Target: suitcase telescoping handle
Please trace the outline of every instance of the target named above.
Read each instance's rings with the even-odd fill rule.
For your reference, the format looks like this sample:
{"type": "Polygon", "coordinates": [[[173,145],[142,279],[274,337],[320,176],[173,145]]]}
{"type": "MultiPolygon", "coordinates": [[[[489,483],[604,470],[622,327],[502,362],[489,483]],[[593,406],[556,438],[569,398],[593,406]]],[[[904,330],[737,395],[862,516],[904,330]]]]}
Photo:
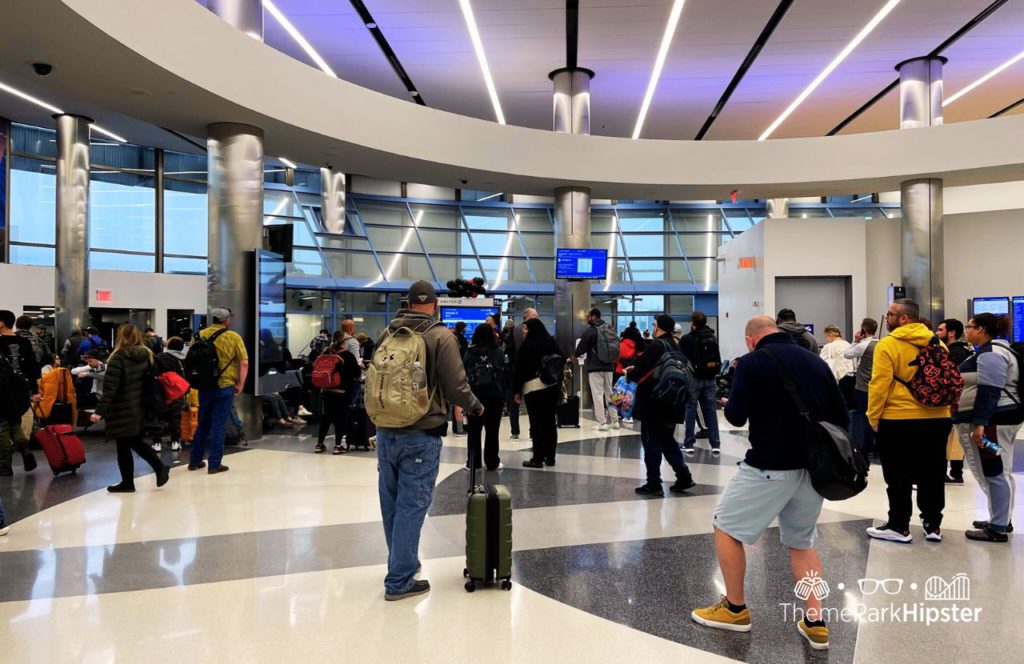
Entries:
{"type": "Polygon", "coordinates": [[[473,445],[469,444],[468,439],[467,440],[468,452],[469,478],[468,494],[473,494],[475,489],[475,474],[476,476],[475,460],[473,450],[473,445]]]}

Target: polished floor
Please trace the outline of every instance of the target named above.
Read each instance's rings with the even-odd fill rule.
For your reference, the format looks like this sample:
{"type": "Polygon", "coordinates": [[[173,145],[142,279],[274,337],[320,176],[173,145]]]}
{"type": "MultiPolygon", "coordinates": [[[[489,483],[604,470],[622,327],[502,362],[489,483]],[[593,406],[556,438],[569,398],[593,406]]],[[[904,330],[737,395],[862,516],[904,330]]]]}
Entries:
{"type": "Polygon", "coordinates": [[[275,434],[227,456],[232,471],[219,477],[185,471],[180,453],[162,453],[176,465],[169,484],[158,491],[140,466],[136,494],[111,496],[103,488],[117,477],[112,445],[88,436],[89,461],[76,476],[53,477],[44,469],[0,479],[0,493],[13,528],[0,542],[0,663],[127,662],[272,662],[314,657],[322,661],[522,662],[659,660],[698,662],[918,662],[943,656],[960,661],[1002,661],[1024,650],[1024,635],[1013,599],[1024,596],[1024,577],[1015,574],[1024,557],[1021,543],[993,545],[966,542],[962,534],[972,519],[986,517],[984,497],[971,478],[965,486],[948,488],[943,543],[926,543],[917,523],[912,546],[867,540],[863,529],[885,513],[884,483],[876,466],[868,491],[853,500],[827,504],[820,521],[820,546],[829,592],[824,604],[853,616],[830,622],[832,646],[828,652],[811,651],[796,632],[790,606],[798,604],[787,555],[773,527],[748,553],[747,586],[754,628],[748,635],[697,627],[689,618],[690,609],[716,600],[722,589],[711,533],[711,512],[747,445],[744,431],[728,432],[719,458],[702,449],[689,460],[698,486],[687,495],[643,500],[632,493],[643,473],[639,435],[628,428],[601,434],[585,421],[581,429],[561,429],[557,467],[540,470],[524,469],[529,441],[511,441],[504,423],[502,458],[508,468],[489,476],[509,486],[514,500],[514,588],[464,592],[465,437],[446,438],[435,498],[423,532],[421,555],[433,591],[424,597],[392,603],[382,601],[385,548],[376,495],[376,462],[371,452],[315,456],[307,433],[275,434]],[[937,580],[947,583],[960,572],[969,575],[968,597],[928,597],[937,580]],[[938,609],[977,610],[975,622],[941,622],[938,609]],[[881,612],[895,605],[913,613],[881,612]]]}

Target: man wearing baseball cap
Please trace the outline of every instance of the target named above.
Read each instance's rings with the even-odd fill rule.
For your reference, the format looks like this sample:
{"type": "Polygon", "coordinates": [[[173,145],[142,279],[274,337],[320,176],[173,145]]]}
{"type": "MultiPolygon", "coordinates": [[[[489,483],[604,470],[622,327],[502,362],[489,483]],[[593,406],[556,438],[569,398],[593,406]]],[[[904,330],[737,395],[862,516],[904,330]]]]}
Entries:
{"type": "Polygon", "coordinates": [[[247,352],[242,336],[229,329],[232,319],[232,311],[226,308],[216,308],[211,311],[212,325],[199,332],[199,339],[211,341],[216,349],[220,371],[215,389],[199,390],[199,420],[190,454],[188,471],[203,469],[207,464],[203,462],[204,453],[209,449],[207,474],[224,473],[230,469],[221,463],[224,450],[225,428],[232,409],[234,397],[242,391],[247,377],[249,365],[247,352]]]}

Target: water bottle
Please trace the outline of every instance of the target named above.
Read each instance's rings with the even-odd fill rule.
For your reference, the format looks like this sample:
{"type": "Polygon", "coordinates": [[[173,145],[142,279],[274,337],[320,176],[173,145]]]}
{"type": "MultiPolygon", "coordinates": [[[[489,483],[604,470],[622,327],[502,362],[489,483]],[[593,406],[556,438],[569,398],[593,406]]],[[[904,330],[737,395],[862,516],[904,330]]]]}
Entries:
{"type": "Polygon", "coordinates": [[[426,388],[426,376],[424,371],[420,362],[416,360],[412,372],[412,390],[415,392],[426,388]]]}
{"type": "Polygon", "coordinates": [[[985,436],[982,436],[982,448],[993,454],[998,455],[1002,452],[1001,446],[997,443],[991,440],[985,436]]]}

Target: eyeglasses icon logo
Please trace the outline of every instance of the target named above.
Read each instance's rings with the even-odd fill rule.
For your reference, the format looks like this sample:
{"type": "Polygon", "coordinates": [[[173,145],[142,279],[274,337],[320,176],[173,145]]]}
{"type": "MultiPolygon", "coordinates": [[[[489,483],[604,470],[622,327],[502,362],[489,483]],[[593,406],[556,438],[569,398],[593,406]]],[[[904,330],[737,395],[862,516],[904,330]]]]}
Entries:
{"type": "Polygon", "coordinates": [[[860,590],[863,595],[875,595],[880,589],[889,595],[897,595],[902,591],[904,580],[894,578],[881,580],[868,578],[858,579],[858,585],[860,590]]]}
{"type": "Polygon", "coordinates": [[[958,573],[948,581],[938,576],[929,577],[925,585],[925,599],[933,601],[970,601],[970,580],[966,573],[958,573]]]}
{"type": "Polygon", "coordinates": [[[812,595],[819,600],[823,600],[829,595],[830,591],[829,587],[826,581],[818,575],[817,571],[808,571],[802,579],[798,581],[794,589],[794,593],[798,599],[805,601],[812,595]]]}

